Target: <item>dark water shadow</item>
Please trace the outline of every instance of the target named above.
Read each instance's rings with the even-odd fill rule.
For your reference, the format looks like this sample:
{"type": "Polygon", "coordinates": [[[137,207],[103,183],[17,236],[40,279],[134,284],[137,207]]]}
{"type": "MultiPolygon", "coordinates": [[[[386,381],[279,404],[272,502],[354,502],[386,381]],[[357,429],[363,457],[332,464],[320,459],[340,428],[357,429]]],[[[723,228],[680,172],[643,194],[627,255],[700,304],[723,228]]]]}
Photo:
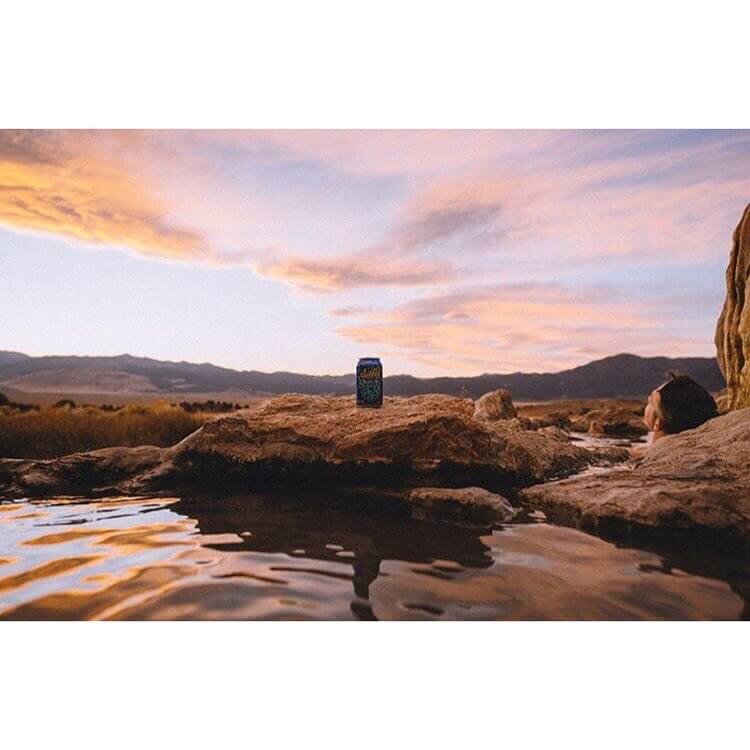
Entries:
{"type": "MultiPolygon", "coordinates": [[[[353,569],[352,584],[356,599],[352,604],[352,612],[361,619],[373,619],[371,611],[365,606],[371,584],[380,574],[383,560],[398,560],[418,564],[429,564],[436,559],[448,559],[465,568],[489,568],[493,563],[489,548],[479,538],[492,532],[492,524],[459,524],[440,519],[414,518],[410,508],[402,502],[371,494],[307,493],[303,496],[291,494],[183,497],[175,507],[176,511],[193,517],[202,535],[235,534],[243,541],[217,544],[203,543],[207,547],[223,551],[248,551],[285,554],[315,560],[351,563],[353,569]]],[[[277,570],[296,570],[292,565],[277,570]]]]}
{"type": "MultiPolygon", "coordinates": [[[[491,550],[481,539],[494,532],[502,534],[503,526],[491,523],[461,524],[431,517],[415,518],[408,504],[376,493],[338,493],[331,491],[267,495],[199,496],[183,497],[174,509],[195,519],[202,535],[234,534],[243,541],[204,545],[218,550],[281,553],[322,561],[349,562],[353,569],[352,584],[355,597],[351,605],[351,612],[360,619],[375,619],[367,603],[371,585],[382,573],[381,566],[385,559],[429,566],[434,560],[449,560],[466,569],[485,569],[494,565],[491,550]]],[[[741,619],[750,619],[750,560],[736,548],[722,548],[692,535],[659,535],[655,537],[601,533],[596,535],[620,549],[652,552],[656,557],[654,562],[640,565],[643,572],[671,575],[676,572],[724,581],[744,603],[741,619]]],[[[438,569],[414,571],[421,574],[450,579],[452,574],[438,569]]],[[[522,512],[513,525],[536,523],[522,512]]]]}

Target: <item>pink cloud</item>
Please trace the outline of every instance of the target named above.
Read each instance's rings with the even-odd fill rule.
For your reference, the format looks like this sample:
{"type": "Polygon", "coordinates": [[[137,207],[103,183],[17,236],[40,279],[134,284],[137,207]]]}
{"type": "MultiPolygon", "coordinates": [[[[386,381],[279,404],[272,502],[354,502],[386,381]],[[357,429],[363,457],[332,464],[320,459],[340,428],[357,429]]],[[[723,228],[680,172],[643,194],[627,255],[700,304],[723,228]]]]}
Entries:
{"type": "Polygon", "coordinates": [[[102,136],[81,131],[0,131],[0,223],[18,230],[59,236],[92,245],[113,245],[131,249],[143,255],[174,260],[201,260],[209,254],[202,233],[184,227],[173,221],[168,209],[138,176],[133,174],[124,160],[113,158],[106,148],[105,140],[117,141],[132,160],[138,152],[139,135],[116,132],[102,136]]]}
{"type": "Polygon", "coordinates": [[[362,287],[385,286],[400,286],[411,287],[434,284],[449,281],[453,271],[450,265],[407,260],[400,260],[383,263],[381,258],[374,252],[353,255],[315,259],[280,257],[276,260],[262,260],[255,264],[256,271],[264,277],[285,282],[304,291],[321,292],[332,292],[362,287]]]}
{"type": "Polygon", "coordinates": [[[617,351],[633,351],[644,354],[684,355],[694,352],[698,342],[689,338],[663,334],[658,314],[640,309],[625,301],[612,301],[606,290],[596,287],[575,294],[553,285],[519,285],[476,288],[428,297],[399,305],[384,313],[366,313],[358,324],[342,326],[337,329],[348,340],[421,363],[435,369],[466,373],[534,370],[544,361],[546,370],[564,369],[613,352],[613,343],[617,351]]]}

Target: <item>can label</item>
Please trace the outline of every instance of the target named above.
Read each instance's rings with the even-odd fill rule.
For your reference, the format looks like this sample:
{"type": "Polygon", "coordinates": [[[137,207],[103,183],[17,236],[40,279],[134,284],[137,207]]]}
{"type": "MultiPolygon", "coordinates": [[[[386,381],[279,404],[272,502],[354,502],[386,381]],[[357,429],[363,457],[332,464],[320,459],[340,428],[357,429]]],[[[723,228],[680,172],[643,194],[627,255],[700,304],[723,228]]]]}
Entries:
{"type": "Polygon", "coordinates": [[[358,406],[377,407],[382,406],[383,400],[383,377],[382,366],[379,358],[363,358],[358,361],[356,372],[356,393],[358,406]]]}

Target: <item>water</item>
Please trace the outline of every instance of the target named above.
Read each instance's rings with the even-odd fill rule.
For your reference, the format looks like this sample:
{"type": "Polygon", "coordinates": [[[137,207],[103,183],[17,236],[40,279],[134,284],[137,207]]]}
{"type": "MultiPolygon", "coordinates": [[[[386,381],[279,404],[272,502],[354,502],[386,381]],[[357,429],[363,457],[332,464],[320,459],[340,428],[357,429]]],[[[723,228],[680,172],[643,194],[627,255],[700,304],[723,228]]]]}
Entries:
{"type": "Polygon", "coordinates": [[[405,506],[351,499],[242,496],[219,498],[112,498],[95,502],[72,498],[0,503],[0,618],[25,619],[380,619],[733,619],[750,617],[750,572],[743,556],[686,550],[649,550],[624,547],[572,529],[550,525],[538,514],[501,526],[467,526],[426,518],[412,518],[405,506]]]}

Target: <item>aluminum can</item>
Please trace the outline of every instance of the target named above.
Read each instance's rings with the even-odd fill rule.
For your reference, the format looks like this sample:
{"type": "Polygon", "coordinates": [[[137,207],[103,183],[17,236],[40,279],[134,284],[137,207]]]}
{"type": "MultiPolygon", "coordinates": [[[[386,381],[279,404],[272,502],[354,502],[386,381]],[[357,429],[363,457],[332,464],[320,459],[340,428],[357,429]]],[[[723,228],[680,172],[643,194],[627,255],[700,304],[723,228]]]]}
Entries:
{"type": "Polygon", "coordinates": [[[356,389],[357,405],[367,407],[380,407],[383,403],[383,374],[382,365],[379,358],[370,358],[359,358],[356,369],[356,389]]]}

